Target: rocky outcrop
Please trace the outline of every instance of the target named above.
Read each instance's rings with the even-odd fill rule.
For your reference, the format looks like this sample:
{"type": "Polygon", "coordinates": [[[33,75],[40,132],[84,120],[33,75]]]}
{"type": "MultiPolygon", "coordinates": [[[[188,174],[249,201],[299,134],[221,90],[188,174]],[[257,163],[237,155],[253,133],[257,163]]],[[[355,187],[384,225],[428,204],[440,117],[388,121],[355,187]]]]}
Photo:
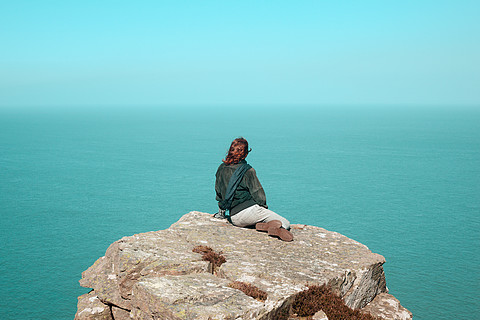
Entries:
{"type": "Polygon", "coordinates": [[[185,215],[168,229],[125,237],[112,244],[101,258],[82,274],[81,286],[93,289],[90,293],[79,297],[78,308],[75,319],[213,319],[279,319],[287,315],[296,294],[307,289],[307,285],[328,284],[340,295],[348,306],[355,309],[363,309],[385,319],[411,319],[411,314],[399,304],[397,300],[388,294],[382,265],[385,261],[383,256],[373,253],[365,246],[340,234],[317,227],[304,225],[292,225],[292,232],[295,238],[293,242],[284,242],[255,230],[235,227],[224,220],[215,219],[207,213],[192,212],[185,215]],[[208,246],[227,260],[217,268],[192,249],[200,245],[208,246]],[[234,281],[250,284],[268,295],[265,301],[257,300],[230,285],[234,281]],[[389,301],[390,297],[396,301],[396,307],[385,308],[389,301]]]}
{"type": "Polygon", "coordinates": [[[375,297],[375,299],[366,306],[363,311],[367,312],[375,316],[393,320],[405,320],[412,319],[412,313],[401,305],[399,301],[393,296],[387,293],[381,293],[375,297]]]}

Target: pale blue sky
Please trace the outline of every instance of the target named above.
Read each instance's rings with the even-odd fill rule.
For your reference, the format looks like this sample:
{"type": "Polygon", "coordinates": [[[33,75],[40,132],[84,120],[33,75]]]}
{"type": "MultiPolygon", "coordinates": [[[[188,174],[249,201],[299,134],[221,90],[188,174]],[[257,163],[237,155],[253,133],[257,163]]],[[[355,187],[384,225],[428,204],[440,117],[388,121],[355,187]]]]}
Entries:
{"type": "Polygon", "coordinates": [[[35,107],[56,106],[71,108],[80,106],[205,105],[480,105],[480,1],[241,1],[70,1],[0,0],[0,107],[31,106],[35,107]]]}

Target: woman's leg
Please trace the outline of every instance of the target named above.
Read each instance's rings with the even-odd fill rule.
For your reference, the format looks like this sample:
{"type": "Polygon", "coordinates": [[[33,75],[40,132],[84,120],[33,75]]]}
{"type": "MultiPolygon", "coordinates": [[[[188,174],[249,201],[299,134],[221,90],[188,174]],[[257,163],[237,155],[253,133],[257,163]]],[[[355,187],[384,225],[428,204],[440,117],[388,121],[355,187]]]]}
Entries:
{"type": "Polygon", "coordinates": [[[290,227],[290,223],[288,220],[274,212],[258,205],[254,205],[241,211],[235,215],[231,217],[232,223],[236,226],[243,227],[252,226],[259,222],[268,222],[274,220],[278,220],[282,222],[282,227],[288,230],[290,227]]]}

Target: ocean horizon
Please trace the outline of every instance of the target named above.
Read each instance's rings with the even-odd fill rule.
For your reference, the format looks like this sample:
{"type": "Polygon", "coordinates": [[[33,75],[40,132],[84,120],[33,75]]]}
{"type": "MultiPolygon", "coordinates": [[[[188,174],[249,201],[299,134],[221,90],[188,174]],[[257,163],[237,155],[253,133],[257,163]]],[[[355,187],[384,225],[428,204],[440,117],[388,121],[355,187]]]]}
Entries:
{"type": "Polygon", "coordinates": [[[167,228],[189,211],[216,212],[214,185],[215,172],[233,139],[242,135],[248,140],[252,151],[246,159],[255,168],[266,193],[268,206],[294,223],[314,225],[340,233],[361,243],[387,259],[384,266],[388,289],[416,319],[474,319],[480,307],[476,291],[480,282],[480,233],[480,107],[340,107],[290,106],[262,108],[240,106],[236,107],[146,108],[77,108],[67,111],[61,108],[0,108],[0,208],[2,217],[0,254],[1,280],[5,287],[0,294],[0,319],[73,319],[76,311],[77,297],[89,291],[78,284],[82,272],[103,255],[110,244],[125,236],[167,228]]]}

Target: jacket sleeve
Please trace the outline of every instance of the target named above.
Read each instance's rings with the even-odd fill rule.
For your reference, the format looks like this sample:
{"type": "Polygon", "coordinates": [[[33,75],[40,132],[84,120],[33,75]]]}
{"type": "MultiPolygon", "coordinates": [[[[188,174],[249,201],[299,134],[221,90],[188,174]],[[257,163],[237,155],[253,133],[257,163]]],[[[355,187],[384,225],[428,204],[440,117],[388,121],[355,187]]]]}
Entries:
{"type": "Polygon", "coordinates": [[[216,200],[218,201],[222,201],[222,198],[220,186],[218,174],[218,172],[217,171],[215,185],[216,196],[216,200]]]}
{"type": "Polygon", "coordinates": [[[257,204],[263,207],[268,208],[268,206],[266,203],[266,196],[263,188],[256,174],[256,170],[252,168],[246,172],[246,184],[253,199],[257,204]]]}

